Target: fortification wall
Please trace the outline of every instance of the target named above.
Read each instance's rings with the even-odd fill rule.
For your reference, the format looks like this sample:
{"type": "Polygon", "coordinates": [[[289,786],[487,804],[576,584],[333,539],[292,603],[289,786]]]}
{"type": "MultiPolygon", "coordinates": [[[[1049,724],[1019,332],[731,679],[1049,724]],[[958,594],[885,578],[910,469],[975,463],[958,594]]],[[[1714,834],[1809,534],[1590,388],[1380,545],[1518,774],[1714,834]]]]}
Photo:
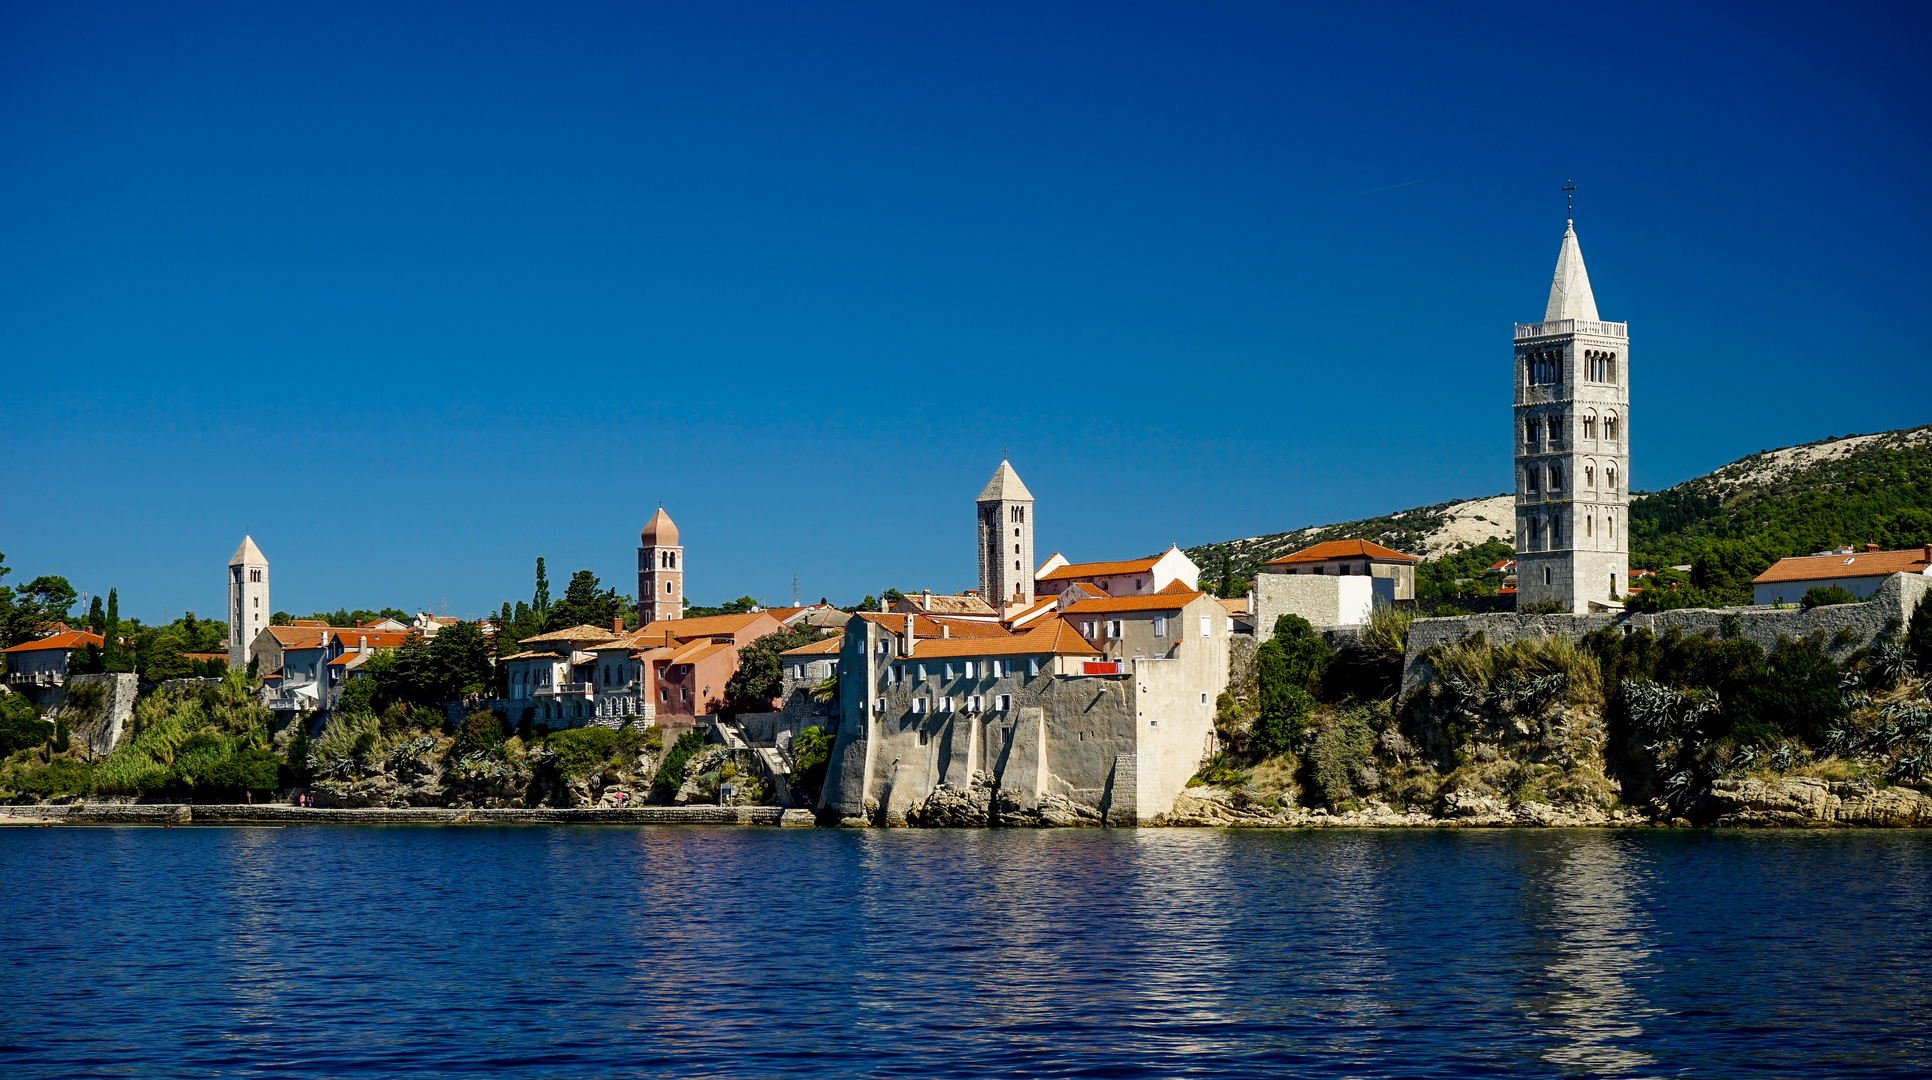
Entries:
{"type": "Polygon", "coordinates": [[[68,676],[63,703],[48,719],[66,719],[71,738],[84,742],[96,756],[112,753],[132,715],[134,702],[138,691],[138,676],[131,673],[68,676]],[[91,692],[76,694],[77,689],[86,686],[99,686],[101,695],[98,703],[84,700],[92,697],[91,692]]]}
{"type": "Polygon", "coordinates": [[[1686,635],[1734,635],[1754,642],[1768,651],[1782,638],[1800,639],[1822,632],[1825,649],[1840,662],[1859,648],[1871,646],[1887,635],[1899,633],[1919,602],[1932,590],[1932,578],[1903,573],[1890,576],[1870,599],[1861,603],[1822,606],[1806,611],[1796,608],[1746,607],[1723,609],[1685,609],[1652,614],[1497,614],[1418,619],[1410,627],[1401,693],[1406,697],[1426,680],[1429,670],[1421,655],[1432,647],[1456,642],[1480,630],[1491,644],[1559,636],[1577,640],[1597,629],[1618,629],[1628,634],[1643,628],[1660,637],[1673,627],[1686,635]]]}

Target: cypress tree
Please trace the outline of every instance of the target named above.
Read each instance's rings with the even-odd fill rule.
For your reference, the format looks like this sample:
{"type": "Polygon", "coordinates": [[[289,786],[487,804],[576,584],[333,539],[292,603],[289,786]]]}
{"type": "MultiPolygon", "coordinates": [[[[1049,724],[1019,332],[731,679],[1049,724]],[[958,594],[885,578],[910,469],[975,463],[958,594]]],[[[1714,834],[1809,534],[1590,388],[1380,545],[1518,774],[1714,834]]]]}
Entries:
{"type": "Polygon", "coordinates": [[[107,600],[105,616],[105,664],[108,672],[121,671],[121,659],[118,641],[119,633],[118,601],[117,590],[111,588],[107,600]]]}
{"type": "Polygon", "coordinates": [[[547,614],[551,605],[548,581],[545,568],[545,563],[543,557],[537,557],[536,562],[536,580],[532,606],[534,612],[540,618],[547,614]]]}
{"type": "Polygon", "coordinates": [[[89,613],[87,617],[87,625],[92,632],[100,634],[105,632],[106,620],[103,611],[103,601],[101,597],[95,596],[92,601],[89,613]]]}

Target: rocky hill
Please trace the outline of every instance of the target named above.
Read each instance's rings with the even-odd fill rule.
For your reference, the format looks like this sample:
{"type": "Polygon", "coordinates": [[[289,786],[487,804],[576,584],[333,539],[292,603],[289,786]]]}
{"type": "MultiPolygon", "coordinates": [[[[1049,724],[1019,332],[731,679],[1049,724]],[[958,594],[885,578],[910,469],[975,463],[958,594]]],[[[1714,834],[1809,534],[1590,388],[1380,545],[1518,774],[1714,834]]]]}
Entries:
{"type": "MultiPolygon", "coordinates": [[[[1689,563],[1712,540],[1750,540],[1780,554],[1797,554],[1849,543],[1902,547],[1932,541],[1932,424],[1898,431],[1839,437],[1757,453],[1659,492],[1638,493],[1632,505],[1633,562],[1641,566],[1689,563]]],[[[1513,496],[1499,495],[1414,508],[1361,520],[1302,528],[1184,549],[1203,570],[1204,580],[1218,580],[1223,559],[1232,558],[1236,577],[1249,578],[1263,562],[1321,541],[1360,537],[1434,561],[1491,540],[1514,544],[1513,496]]]]}

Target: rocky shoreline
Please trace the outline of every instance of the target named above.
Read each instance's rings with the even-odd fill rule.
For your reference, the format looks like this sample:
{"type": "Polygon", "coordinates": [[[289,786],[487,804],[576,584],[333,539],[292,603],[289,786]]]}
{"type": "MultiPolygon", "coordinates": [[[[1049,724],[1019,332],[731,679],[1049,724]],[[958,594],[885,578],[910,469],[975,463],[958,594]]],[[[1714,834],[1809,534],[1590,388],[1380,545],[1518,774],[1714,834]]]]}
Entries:
{"type": "Polygon", "coordinates": [[[1590,804],[1512,803],[1496,797],[1457,793],[1445,797],[1442,815],[1399,810],[1375,800],[1346,813],[1288,806],[1276,811],[1244,803],[1239,793],[1224,788],[1198,787],[1183,793],[1162,825],[1267,828],[1615,827],[1818,828],[1932,828],[1932,798],[1911,787],[1878,788],[1869,781],[1831,782],[1803,776],[1776,780],[1737,778],[1717,780],[1692,818],[1656,816],[1625,808],[1603,809],[1590,804]]]}
{"type": "MultiPolygon", "coordinates": [[[[1191,788],[1177,799],[1174,811],[1149,827],[1262,828],[1572,828],[1596,827],[1837,828],[1932,828],[1932,798],[1911,787],[1877,787],[1869,781],[1830,782],[1805,776],[1772,780],[1741,778],[1717,780],[1695,818],[1653,816],[1633,809],[1529,801],[1513,803],[1491,796],[1451,794],[1439,813],[1397,809],[1375,799],[1347,812],[1286,806],[1276,811],[1247,802],[1237,790],[1207,786],[1191,788]]],[[[190,825],[247,824],[526,824],[729,825],[772,827],[872,827],[863,819],[828,820],[794,807],[713,805],[555,808],[297,807],[281,804],[79,803],[0,806],[0,825],[103,824],[190,825]]],[[[1023,827],[1096,827],[1101,823],[1086,816],[1043,814],[1007,824],[1023,827]]],[[[981,815],[919,821],[917,827],[957,828],[988,827],[982,806],[981,815]]]]}

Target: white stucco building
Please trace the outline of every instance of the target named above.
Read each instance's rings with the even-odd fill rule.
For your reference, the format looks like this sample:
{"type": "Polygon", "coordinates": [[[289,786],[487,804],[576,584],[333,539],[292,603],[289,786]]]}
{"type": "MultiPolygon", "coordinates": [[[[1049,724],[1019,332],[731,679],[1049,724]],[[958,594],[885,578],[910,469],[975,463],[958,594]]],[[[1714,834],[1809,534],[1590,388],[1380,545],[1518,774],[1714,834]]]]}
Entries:
{"type": "Polygon", "coordinates": [[[1629,472],[1629,339],[1627,323],[1601,321],[1572,221],[1564,234],[1543,322],[1514,325],[1515,404],[1514,408],[1518,573],[1518,609],[1553,599],[1574,614],[1615,609],[1628,588],[1627,487],[1629,472]]]}

